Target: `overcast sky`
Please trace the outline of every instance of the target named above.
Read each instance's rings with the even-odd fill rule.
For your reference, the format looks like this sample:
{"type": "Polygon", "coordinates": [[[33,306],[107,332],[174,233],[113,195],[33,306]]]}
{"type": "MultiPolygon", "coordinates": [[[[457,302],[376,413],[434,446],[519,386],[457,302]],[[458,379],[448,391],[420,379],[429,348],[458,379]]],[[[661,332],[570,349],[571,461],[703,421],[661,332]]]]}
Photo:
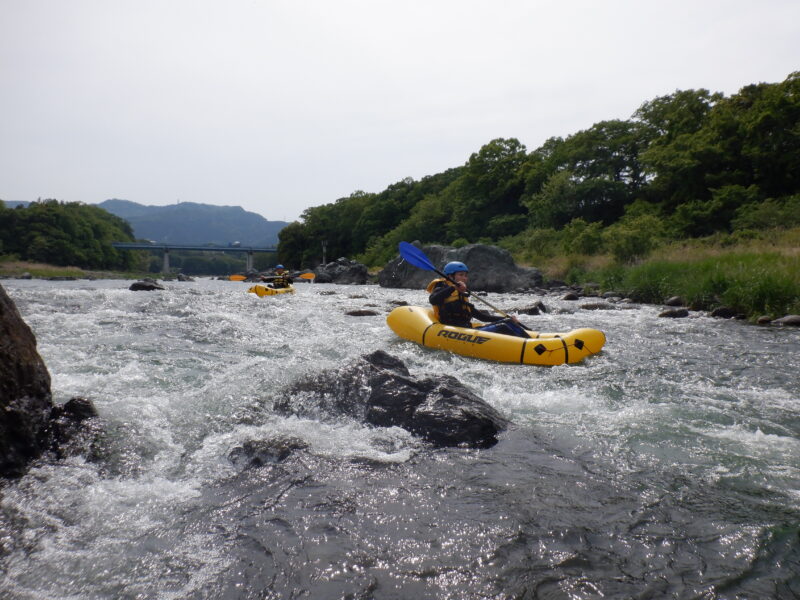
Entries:
{"type": "Polygon", "coordinates": [[[730,95],[749,83],[781,81],[800,67],[800,0],[671,0],[667,2],[623,0],[0,0],[0,199],[32,201],[40,197],[94,203],[116,197],[154,206],[184,201],[241,206],[272,220],[295,220],[306,207],[328,203],[357,191],[378,192],[407,176],[416,179],[464,164],[481,146],[498,137],[515,137],[533,151],[551,136],[567,136],[604,119],[627,119],[644,101],[682,89],[704,88],[730,95]]]}

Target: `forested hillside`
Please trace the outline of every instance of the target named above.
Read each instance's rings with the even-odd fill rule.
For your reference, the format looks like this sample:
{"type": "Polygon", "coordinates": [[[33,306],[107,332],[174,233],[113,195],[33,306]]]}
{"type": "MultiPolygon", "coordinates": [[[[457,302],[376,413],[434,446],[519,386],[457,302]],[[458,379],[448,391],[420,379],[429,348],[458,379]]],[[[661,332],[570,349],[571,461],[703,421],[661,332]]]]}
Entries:
{"type": "Polygon", "coordinates": [[[45,200],[31,203],[26,207],[8,208],[0,201],[0,254],[13,255],[20,259],[64,266],[73,266],[90,269],[129,270],[133,265],[135,258],[132,253],[117,251],[110,244],[114,241],[134,241],[133,232],[127,222],[97,207],[76,202],[66,203],[53,200],[45,200]]]}
{"type": "Polygon", "coordinates": [[[354,256],[372,266],[382,265],[396,254],[398,240],[460,245],[479,241],[500,243],[522,257],[550,252],[609,253],[622,263],[637,259],[665,240],[687,239],[722,232],[747,236],[751,231],[800,225],[800,73],[792,73],[784,82],[748,85],[730,97],[703,89],[680,91],[645,102],[628,120],[608,120],[563,138],[553,137],[531,152],[516,139],[494,139],[478,150],[464,165],[419,180],[405,179],[378,193],[357,192],[326,205],[307,209],[299,220],[280,231],[279,258],[295,267],[315,265],[321,258],[321,243],[327,243],[327,257],[354,256]]]}

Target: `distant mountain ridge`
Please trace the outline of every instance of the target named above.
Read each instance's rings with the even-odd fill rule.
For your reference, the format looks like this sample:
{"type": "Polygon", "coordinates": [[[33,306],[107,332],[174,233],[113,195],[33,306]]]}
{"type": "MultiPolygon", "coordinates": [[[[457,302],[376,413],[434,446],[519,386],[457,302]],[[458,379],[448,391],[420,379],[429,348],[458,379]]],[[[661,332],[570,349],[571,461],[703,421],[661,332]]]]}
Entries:
{"type": "Polygon", "coordinates": [[[289,223],[282,221],[269,221],[257,213],[249,212],[238,206],[220,206],[188,202],[182,202],[165,206],[144,205],[131,201],[119,199],[110,199],[96,205],[97,206],[129,222],[136,238],[174,244],[207,244],[227,245],[234,242],[239,242],[244,246],[275,246],[278,242],[278,232],[289,223]]]}

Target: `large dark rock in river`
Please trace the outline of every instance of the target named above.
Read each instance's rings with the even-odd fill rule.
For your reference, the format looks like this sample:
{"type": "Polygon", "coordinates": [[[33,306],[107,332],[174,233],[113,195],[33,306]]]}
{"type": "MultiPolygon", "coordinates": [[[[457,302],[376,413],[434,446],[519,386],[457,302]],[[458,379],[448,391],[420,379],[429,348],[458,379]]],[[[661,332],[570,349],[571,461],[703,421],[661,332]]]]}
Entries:
{"type": "Polygon", "coordinates": [[[141,280],[135,282],[128,287],[132,291],[146,291],[162,290],[166,289],[162,286],[155,280],[151,278],[145,278],[141,280]]]}
{"type": "Polygon", "coordinates": [[[80,424],[97,413],[89,400],[75,398],[62,406],[55,406],[52,401],[49,373],[37,350],[35,337],[29,326],[24,322],[12,300],[0,285],[0,477],[18,477],[24,474],[30,462],[52,449],[59,457],[71,452],[74,440],[84,429],[80,424]]]}
{"type": "MultiPolygon", "coordinates": [[[[496,292],[506,292],[542,286],[543,277],[539,269],[517,266],[509,252],[496,246],[480,244],[473,244],[458,248],[435,245],[421,247],[418,242],[414,242],[415,246],[420,247],[437,269],[442,270],[445,264],[451,261],[460,261],[465,263],[470,271],[469,287],[473,290],[496,292]]],[[[435,273],[415,267],[398,256],[387,264],[378,276],[378,282],[382,287],[415,289],[424,288],[434,278],[439,277],[435,273]]]]}
{"type": "Polygon", "coordinates": [[[386,427],[396,426],[404,428],[438,446],[456,446],[487,447],[496,443],[498,434],[507,427],[508,421],[497,411],[450,375],[415,380],[400,360],[382,351],[376,351],[357,360],[352,364],[336,370],[324,371],[311,379],[292,384],[274,407],[277,412],[327,420],[348,417],[377,426],[386,427]]]}
{"type": "Polygon", "coordinates": [[[50,389],[50,377],[46,367],[37,350],[35,337],[29,326],[24,322],[15,305],[0,285],[0,476],[18,476],[23,473],[29,461],[39,456],[48,445],[47,434],[50,413],[53,408],[50,389]]]}

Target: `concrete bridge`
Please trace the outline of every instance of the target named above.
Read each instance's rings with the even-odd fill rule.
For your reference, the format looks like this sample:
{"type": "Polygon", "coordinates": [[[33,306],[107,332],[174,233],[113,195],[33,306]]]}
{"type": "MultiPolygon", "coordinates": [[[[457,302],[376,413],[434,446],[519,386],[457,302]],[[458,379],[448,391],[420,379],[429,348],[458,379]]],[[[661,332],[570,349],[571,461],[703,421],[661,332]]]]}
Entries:
{"type": "Polygon", "coordinates": [[[246,253],[246,271],[253,270],[253,254],[257,252],[273,253],[277,253],[277,247],[256,247],[234,246],[192,245],[149,243],[138,243],[112,242],[112,247],[123,250],[146,250],[150,251],[163,252],[163,262],[162,273],[169,273],[169,255],[170,251],[190,251],[213,252],[233,252],[246,253]]]}

